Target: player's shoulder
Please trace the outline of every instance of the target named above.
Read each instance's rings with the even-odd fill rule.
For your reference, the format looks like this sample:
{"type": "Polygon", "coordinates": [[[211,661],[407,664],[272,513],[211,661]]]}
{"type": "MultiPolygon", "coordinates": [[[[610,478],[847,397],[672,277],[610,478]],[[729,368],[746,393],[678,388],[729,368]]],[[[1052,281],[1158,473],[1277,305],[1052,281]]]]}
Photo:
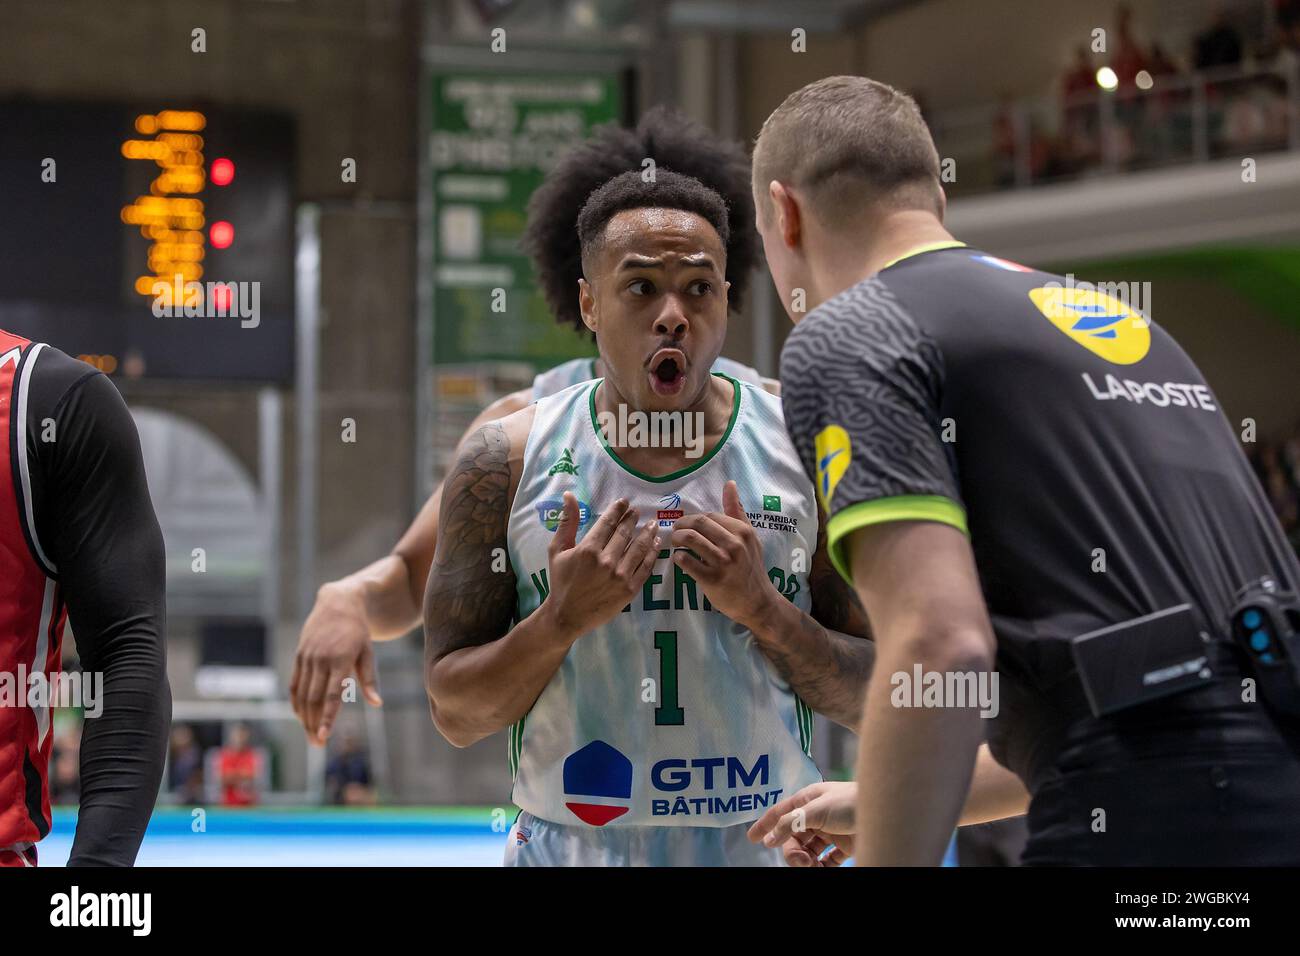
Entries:
{"type": "Polygon", "coordinates": [[[762,377],[757,370],[752,367],[720,355],[713,363],[712,371],[719,372],[739,381],[755,385],[762,385],[762,377]]]}
{"type": "Polygon", "coordinates": [[[116,389],[100,370],[79,359],[70,356],[58,348],[44,343],[34,342],[25,349],[22,359],[23,367],[22,377],[27,383],[28,391],[27,404],[30,411],[43,417],[52,412],[75,391],[84,391],[97,392],[105,388],[116,396],[116,389]]]}
{"type": "Polygon", "coordinates": [[[781,379],[785,390],[790,387],[791,375],[803,372],[817,374],[829,368],[855,365],[862,357],[901,353],[915,338],[915,324],[905,307],[877,274],[858,282],[820,304],[798,323],[788,337],[781,354],[781,379]]]}
{"type": "Polygon", "coordinates": [[[943,248],[907,257],[881,271],[876,277],[891,299],[898,303],[901,309],[923,323],[1015,302],[1026,301],[1029,290],[1058,278],[1029,266],[967,246],[943,248]]]}
{"type": "Polygon", "coordinates": [[[495,425],[510,444],[512,453],[517,446],[521,453],[534,424],[538,408],[538,404],[534,402],[525,405],[493,422],[488,423],[482,428],[489,428],[495,425]]]}
{"type": "Polygon", "coordinates": [[[25,359],[33,363],[33,374],[52,380],[74,380],[102,374],[97,368],[79,359],[72,357],[58,348],[47,343],[33,341],[25,351],[25,359]]]}
{"type": "Polygon", "coordinates": [[[864,354],[880,357],[897,357],[942,340],[945,331],[972,313],[1027,301],[1029,290],[1054,278],[1045,272],[962,245],[944,246],[909,255],[825,301],[808,315],[790,336],[792,356],[808,353],[822,362],[853,362],[864,354]]]}
{"type": "Polygon", "coordinates": [[[499,419],[522,409],[534,402],[530,389],[521,389],[506,394],[496,399],[483,410],[481,417],[486,421],[499,419]]]}
{"type": "MultiPolygon", "coordinates": [[[[764,386],[747,380],[741,379],[726,372],[722,372],[723,376],[733,382],[737,390],[737,396],[742,407],[746,405],[780,416],[781,412],[781,398],[770,391],[764,386]]],[[[715,365],[715,375],[720,372],[715,365]]]]}
{"type": "Polygon", "coordinates": [[[508,467],[512,484],[518,480],[537,408],[536,403],[530,403],[510,413],[484,422],[468,432],[458,446],[453,473],[458,474],[498,471],[504,462],[508,467]]]}
{"type": "Polygon", "coordinates": [[[559,364],[536,375],[532,387],[532,400],[540,400],[581,382],[589,381],[595,377],[594,359],[589,358],[577,358],[559,364]]]}

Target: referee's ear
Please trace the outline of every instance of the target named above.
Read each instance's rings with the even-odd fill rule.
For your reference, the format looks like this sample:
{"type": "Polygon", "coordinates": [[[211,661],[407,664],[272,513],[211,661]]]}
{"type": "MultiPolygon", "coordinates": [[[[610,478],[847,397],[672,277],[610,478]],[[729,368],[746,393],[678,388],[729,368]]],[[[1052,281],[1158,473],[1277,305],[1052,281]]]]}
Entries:
{"type": "Polygon", "coordinates": [[[772,212],[775,219],[776,230],[784,245],[791,249],[797,248],[800,242],[802,233],[801,212],[798,203],[793,194],[786,186],[778,181],[774,180],[769,183],[769,195],[773,207],[772,212]]]}

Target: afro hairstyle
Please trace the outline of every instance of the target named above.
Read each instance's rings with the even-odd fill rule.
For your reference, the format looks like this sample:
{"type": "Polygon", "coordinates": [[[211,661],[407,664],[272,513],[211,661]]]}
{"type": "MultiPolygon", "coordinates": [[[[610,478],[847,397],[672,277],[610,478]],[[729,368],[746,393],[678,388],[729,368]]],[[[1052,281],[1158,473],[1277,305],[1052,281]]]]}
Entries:
{"type": "Polygon", "coordinates": [[[630,170],[641,172],[644,159],[653,159],[657,171],[663,169],[694,178],[723,198],[728,215],[726,280],[730,283],[729,302],[734,309],[742,300],[753,269],[760,262],[748,157],[742,144],[726,140],[679,112],[659,105],[646,112],[634,130],[611,124],[598,127],[591,137],[561,157],[531,197],[522,246],[533,262],[537,283],[557,323],[572,325],[578,333],[587,331],[579,312],[577,286],[582,274],[582,249],[577,227],[577,218],[593,192],[610,180],[630,170]]]}
{"type": "Polygon", "coordinates": [[[729,235],[729,221],[726,206],[719,194],[696,179],[667,170],[658,171],[654,182],[647,182],[638,171],[630,170],[608,181],[591,194],[578,216],[577,228],[583,258],[587,259],[602,245],[606,226],[617,214],[626,210],[656,208],[681,210],[698,215],[713,227],[725,248],[729,235]]]}

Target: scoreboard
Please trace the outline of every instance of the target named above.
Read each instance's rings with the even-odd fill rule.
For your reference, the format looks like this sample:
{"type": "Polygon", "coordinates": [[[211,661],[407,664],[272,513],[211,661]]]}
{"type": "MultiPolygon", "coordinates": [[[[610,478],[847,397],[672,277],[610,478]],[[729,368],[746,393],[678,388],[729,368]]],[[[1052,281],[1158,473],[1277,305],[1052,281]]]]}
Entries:
{"type": "Polygon", "coordinates": [[[114,375],[136,378],[218,380],[285,384],[292,380],[294,364],[294,132],[289,116],[265,111],[209,108],[195,103],[122,104],[0,99],[0,327],[55,346],[114,375]]]}

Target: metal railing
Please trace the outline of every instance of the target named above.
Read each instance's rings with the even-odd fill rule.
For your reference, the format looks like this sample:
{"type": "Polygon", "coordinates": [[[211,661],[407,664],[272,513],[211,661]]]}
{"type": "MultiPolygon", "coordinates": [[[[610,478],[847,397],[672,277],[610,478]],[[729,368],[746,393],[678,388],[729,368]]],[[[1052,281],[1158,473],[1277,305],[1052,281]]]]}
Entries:
{"type": "Polygon", "coordinates": [[[951,160],[954,177],[944,185],[951,197],[1184,163],[1195,163],[1280,150],[1300,150],[1300,57],[1285,54],[1268,66],[1164,74],[1152,77],[1148,90],[1125,84],[1112,91],[1096,89],[1067,98],[1048,95],[935,114],[928,118],[942,159],[951,160]]]}

